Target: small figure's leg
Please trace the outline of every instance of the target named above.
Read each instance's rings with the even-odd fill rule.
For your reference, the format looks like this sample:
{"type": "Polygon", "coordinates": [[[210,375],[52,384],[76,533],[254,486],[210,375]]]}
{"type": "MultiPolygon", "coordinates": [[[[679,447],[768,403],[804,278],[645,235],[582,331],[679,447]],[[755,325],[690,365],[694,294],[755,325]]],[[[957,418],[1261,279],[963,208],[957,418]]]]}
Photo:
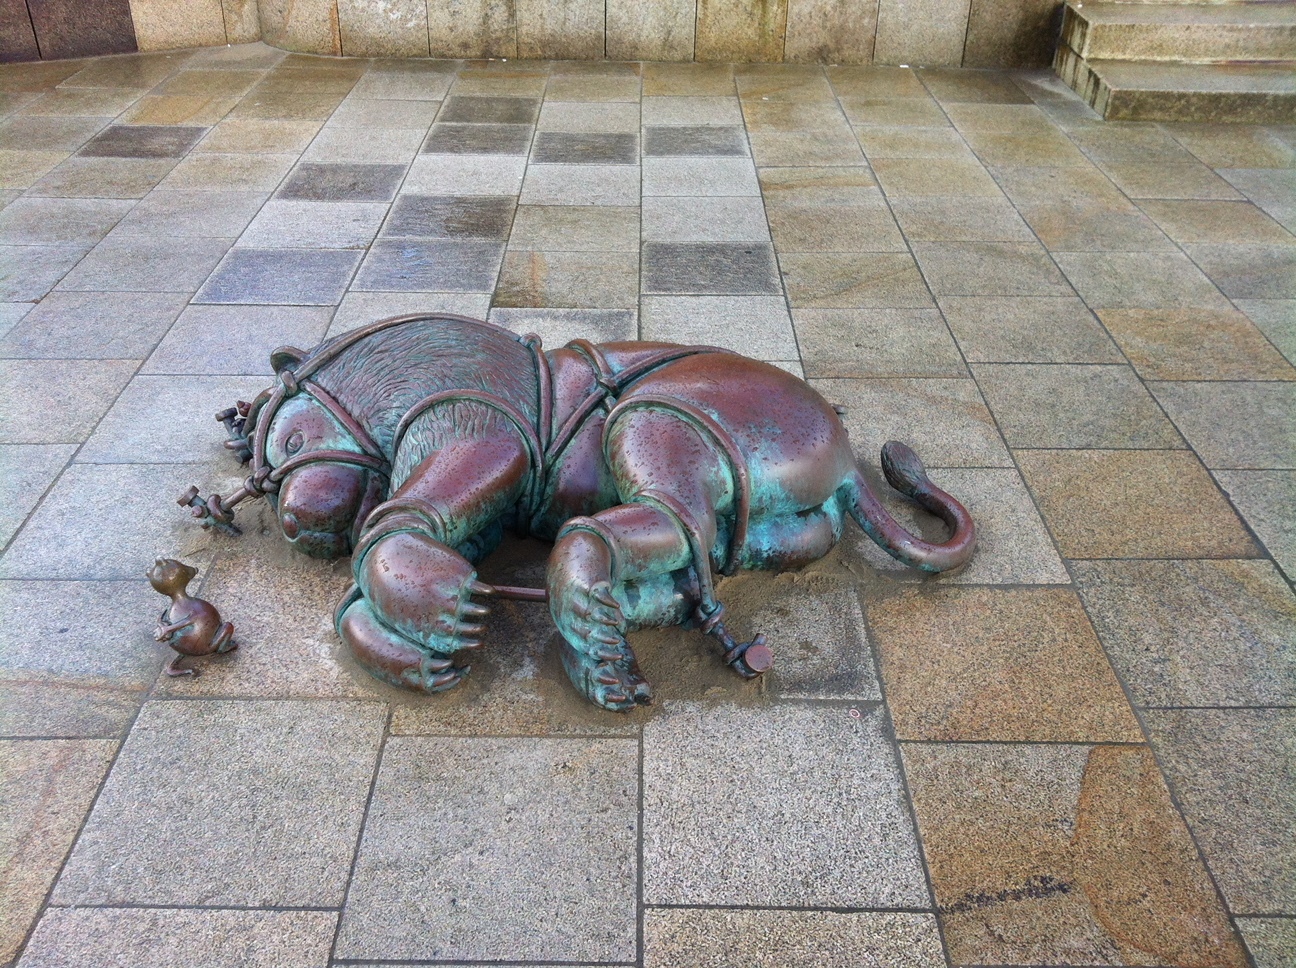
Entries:
{"type": "Polygon", "coordinates": [[[232,640],[234,629],[232,623],[226,622],[221,626],[213,643],[215,653],[220,654],[226,653],[234,650],[238,648],[237,643],[232,640]]]}
{"type": "Polygon", "coordinates": [[[166,674],[171,677],[194,676],[198,674],[196,669],[180,669],[179,664],[186,656],[178,654],[165,668],[166,674]]]}

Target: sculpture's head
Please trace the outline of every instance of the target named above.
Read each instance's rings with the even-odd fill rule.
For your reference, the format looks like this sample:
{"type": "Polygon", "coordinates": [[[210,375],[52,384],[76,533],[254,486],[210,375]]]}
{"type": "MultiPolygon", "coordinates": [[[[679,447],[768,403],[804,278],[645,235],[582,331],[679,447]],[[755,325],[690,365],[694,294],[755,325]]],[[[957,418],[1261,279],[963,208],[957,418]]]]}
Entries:
{"type": "Polygon", "coordinates": [[[283,534],[296,549],[313,557],[334,558],[350,554],[367,515],[382,501],[387,485],[387,460],[363,428],[321,385],[303,377],[299,380],[295,368],[307,357],[301,350],[282,348],[273,353],[270,360],[279,377],[279,385],[263,392],[251,403],[217,416],[229,426],[232,440],[226,445],[251,465],[252,473],[241,489],[225,500],[216,495],[203,502],[193,487],[181,499],[205,525],[237,533],[230,507],[250,497],[265,495],[276,513],[283,534]]]}

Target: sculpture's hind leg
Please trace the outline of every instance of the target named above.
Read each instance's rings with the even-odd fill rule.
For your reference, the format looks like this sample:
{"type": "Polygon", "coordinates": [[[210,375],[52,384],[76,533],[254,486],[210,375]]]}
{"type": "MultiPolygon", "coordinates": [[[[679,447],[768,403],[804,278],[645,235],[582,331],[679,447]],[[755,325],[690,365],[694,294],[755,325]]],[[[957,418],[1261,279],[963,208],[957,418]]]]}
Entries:
{"type": "Polygon", "coordinates": [[[718,516],[731,506],[733,485],[725,463],[711,442],[678,416],[646,409],[624,415],[610,432],[606,452],[623,503],[588,518],[575,518],[560,533],[550,558],[547,580],[551,613],[563,637],[563,662],[574,684],[593,702],[608,709],[625,710],[650,700],[651,691],[624,636],[635,628],[664,626],[688,621],[698,603],[695,544],[707,554],[716,541],[718,516]],[[681,511],[689,518],[689,528],[681,527],[681,511]]]}

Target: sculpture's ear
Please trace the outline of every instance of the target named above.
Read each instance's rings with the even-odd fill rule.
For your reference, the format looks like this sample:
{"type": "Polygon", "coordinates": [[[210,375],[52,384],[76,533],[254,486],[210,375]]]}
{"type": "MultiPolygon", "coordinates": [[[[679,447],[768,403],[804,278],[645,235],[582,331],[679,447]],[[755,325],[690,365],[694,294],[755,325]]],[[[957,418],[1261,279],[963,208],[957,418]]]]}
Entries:
{"type": "Polygon", "coordinates": [[[306,358],[307,352],[292,346],[282,346],[273,350],[270,355],[270,361],[273,372],[277,373],[286,368],[291,368],[306,358]]]}

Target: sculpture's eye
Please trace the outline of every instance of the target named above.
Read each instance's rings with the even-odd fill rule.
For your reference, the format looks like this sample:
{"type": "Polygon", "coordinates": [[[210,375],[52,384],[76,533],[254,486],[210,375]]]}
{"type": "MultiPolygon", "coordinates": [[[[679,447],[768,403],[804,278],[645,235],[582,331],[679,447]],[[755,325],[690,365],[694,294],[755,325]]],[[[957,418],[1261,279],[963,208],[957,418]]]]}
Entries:
{"type": "Polygon", "coordinates": [[[296,454],[302,447],[304,440],[303,434],[298,430],[290,436],[285,445],[285,450],[288,455],[296,454]]]}

